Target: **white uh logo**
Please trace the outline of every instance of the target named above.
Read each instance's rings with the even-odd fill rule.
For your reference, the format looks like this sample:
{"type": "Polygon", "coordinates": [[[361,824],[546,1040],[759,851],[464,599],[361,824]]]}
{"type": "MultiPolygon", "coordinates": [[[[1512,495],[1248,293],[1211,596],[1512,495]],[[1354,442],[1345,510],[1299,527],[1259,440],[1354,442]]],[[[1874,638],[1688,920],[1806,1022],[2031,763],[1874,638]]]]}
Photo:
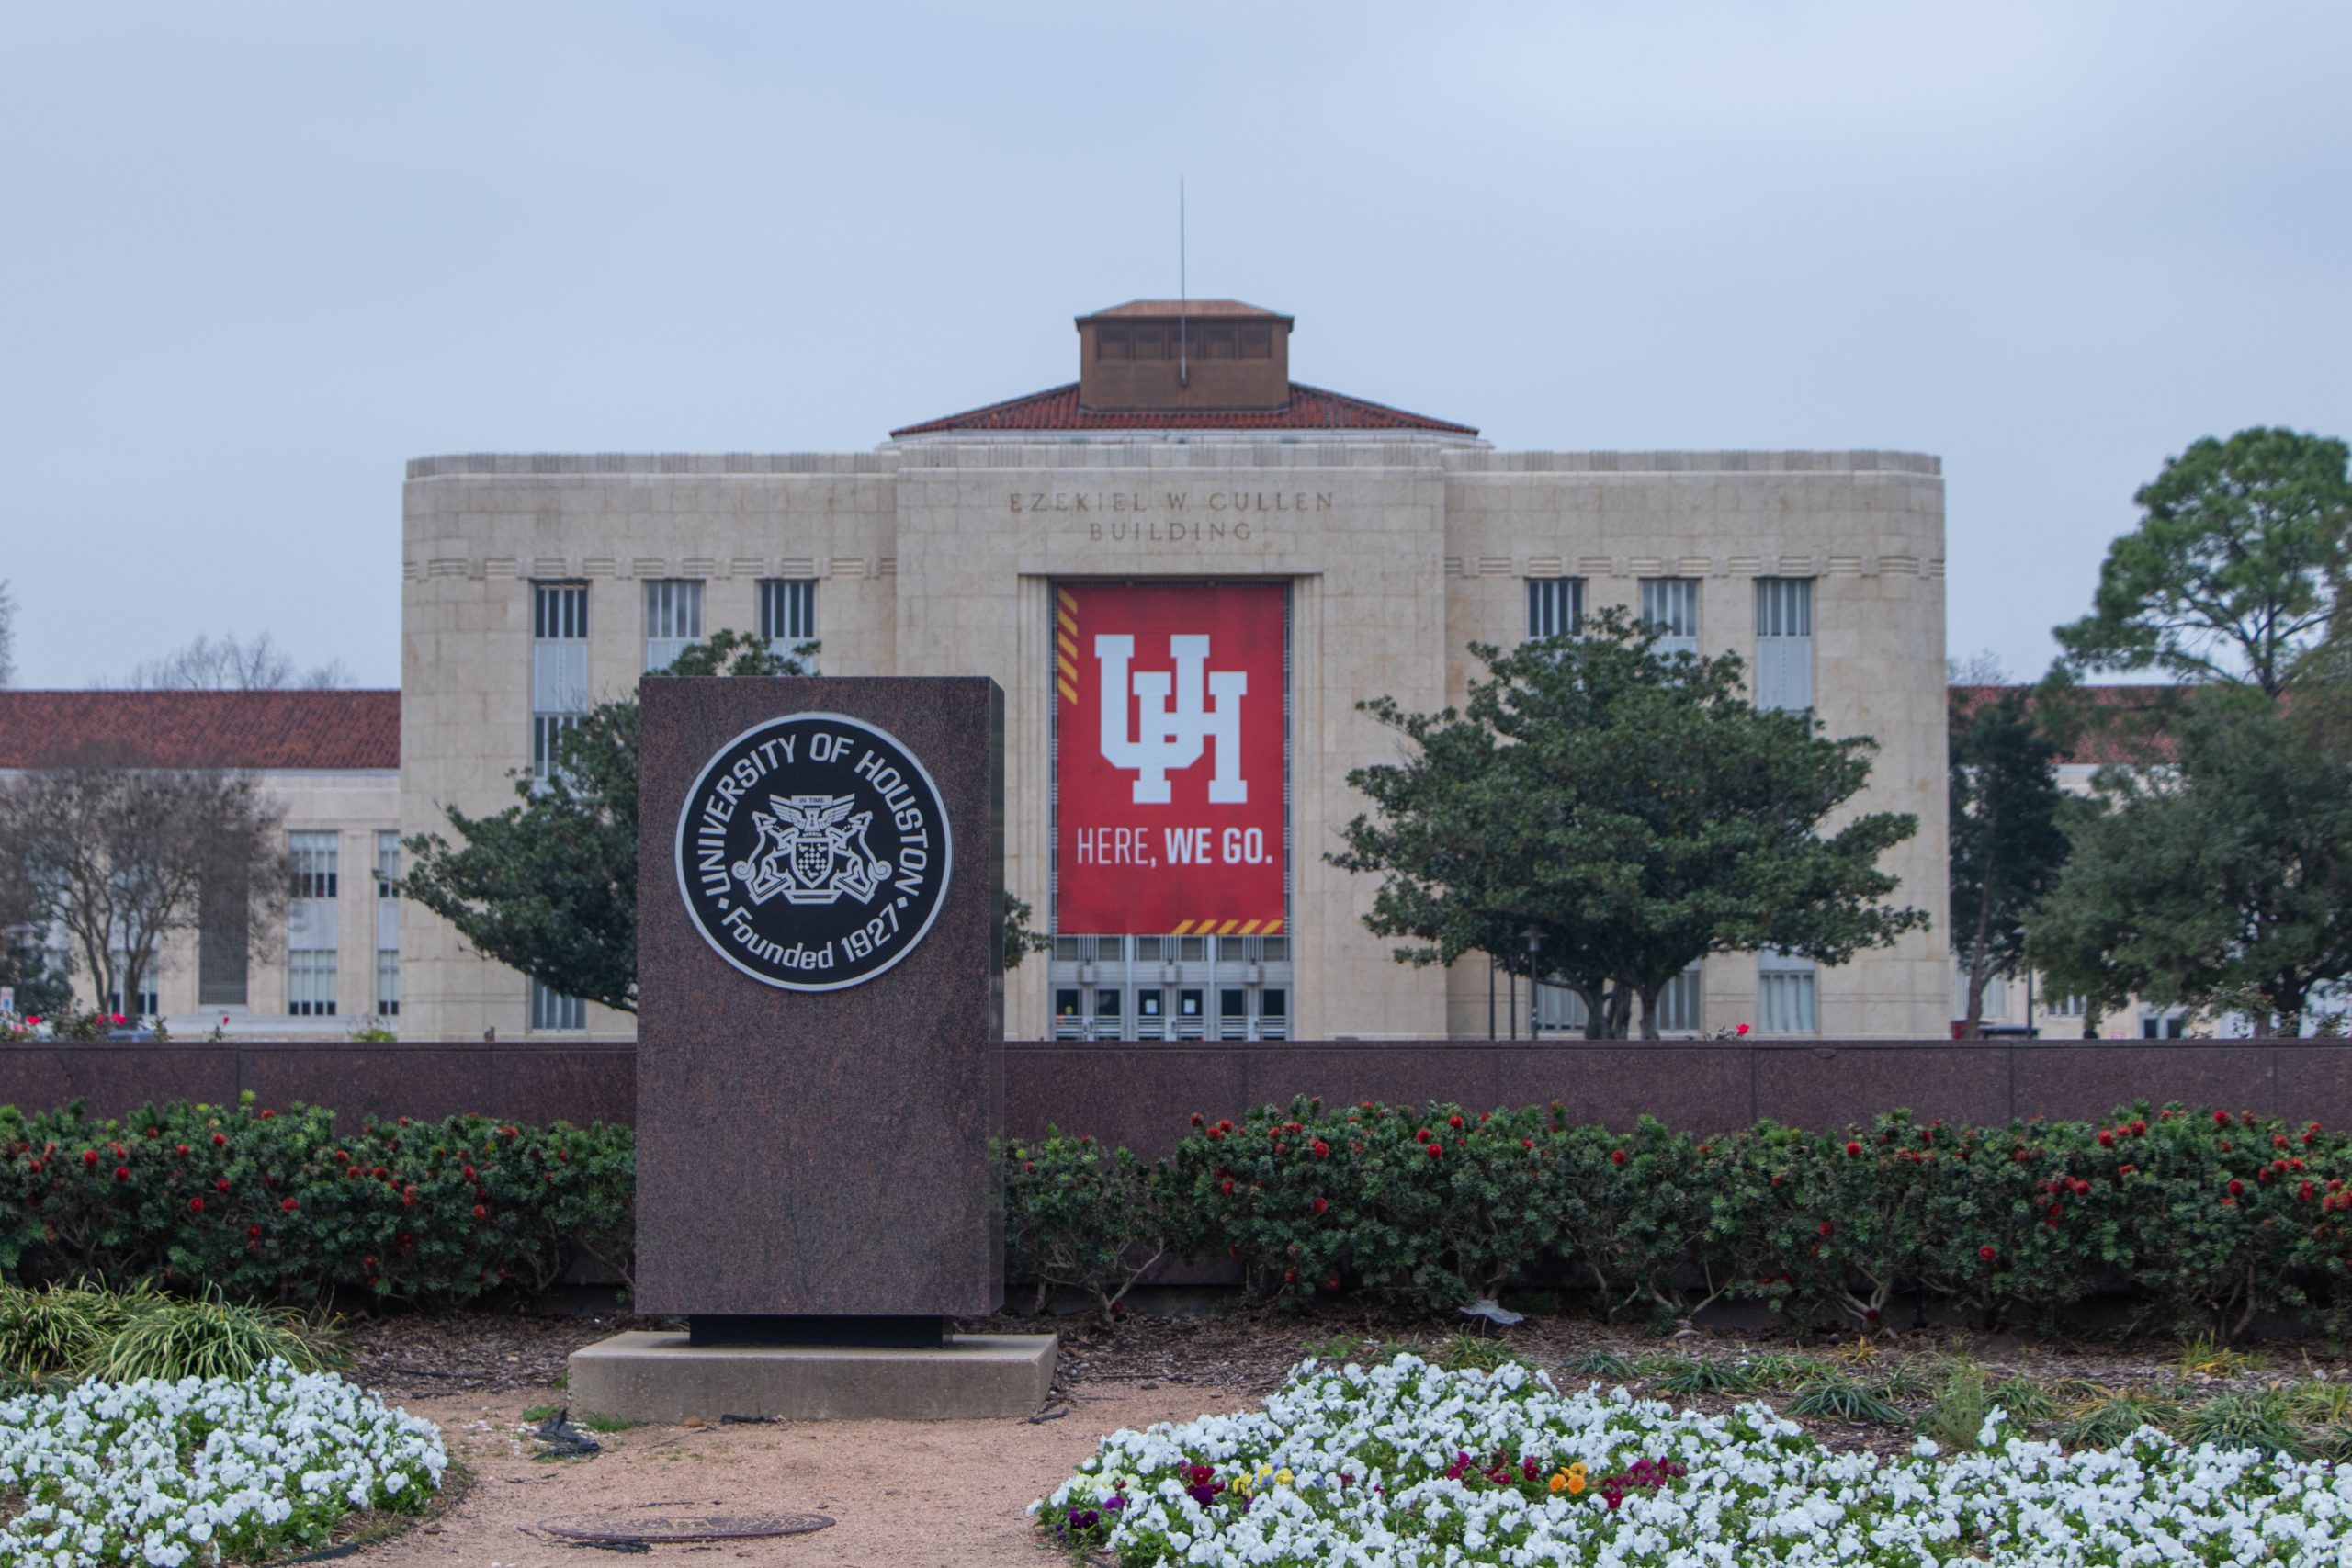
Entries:
{"type": "Polygon", "coordinates": [[[1215,705],[1204,705],[1204,669],[1211,641],[1206,635],[1174,635],[1168,639],[1176,671],[1135,671],[1131,687],[1140,711],[1135,737],[1126,734],[1133,636],[1097,635],[1093,648],[1101,669],[1101,750],[1113,766],[1139,771],[1131,794],[1136,804],[1169,804],[1172,798],[1167,773],[1189,767],[1199,760],[1204,742],[1215,742],[1214,775],[1207,788],[1210,804],[1247,803],[1248,783],[1238,776],[1240,699],[1248,689],[1246,671],[1208,671],[1204,682],[1215,705]],[[1172,686],[1176,703],[1172,711],[1168,706],[1172,686]]]}

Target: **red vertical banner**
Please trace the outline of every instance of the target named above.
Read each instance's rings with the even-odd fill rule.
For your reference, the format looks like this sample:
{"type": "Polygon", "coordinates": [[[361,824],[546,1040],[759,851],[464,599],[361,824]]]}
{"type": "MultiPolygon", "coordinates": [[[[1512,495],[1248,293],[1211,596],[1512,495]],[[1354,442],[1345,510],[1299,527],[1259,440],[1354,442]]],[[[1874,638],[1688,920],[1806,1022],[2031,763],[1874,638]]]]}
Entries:
{"type": "Polygon", "coordinates": [[[1279,583],[1058,584],[1055,592],[1057,705],[1057,931],[1067,933],[1272,933],[1283,931],[1285,864],[1283,671],[1285,588],[1279,583]]]}

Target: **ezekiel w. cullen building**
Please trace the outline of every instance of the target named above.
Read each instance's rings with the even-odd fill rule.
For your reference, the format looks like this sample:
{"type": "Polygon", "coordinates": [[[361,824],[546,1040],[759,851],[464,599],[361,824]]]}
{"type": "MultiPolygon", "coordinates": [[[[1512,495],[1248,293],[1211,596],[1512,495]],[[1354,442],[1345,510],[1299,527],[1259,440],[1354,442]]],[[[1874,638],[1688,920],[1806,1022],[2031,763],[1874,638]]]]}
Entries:
{"type": "MultiPolygon", "coordinates": [[[[1869,734],[1880,744],[1864,807],[1916,813],[1921,830],[1888,860],[1904,900],[1939,917],[1931,929],[1835,969],[1755,953],[1712,957],[1668,992],[1664,1022],[1675,1032],[1749,1022],[1772,1034],[1940,1035],[1947,1028],[1943,484],[1937,457],[1903,452],[1497,452],[1472,428],[1293,381],[1290,317],[1233,301],[1136,301],[1078,319],[1075,382],[896,430],[877,449],[854,453],[472,455],[417,458],[405,481],[398,829],[439,831],[446,805],[488,813],[512,801],[510,771],[542,766],[564,725],[722,626],[795,645],[816,640],[826,675],[989,674],[1006,692],[1007,882],[1055,942],[1008,977],[1006,1023],[1014,1037],[1485,1037],[1491,1024],[1487,965],[1414,969],[1361,924],[1374,887],[1324,860],[1362,803],[1344,780],[1351,767],[1396,756],[1397,739],[1354,707],[1375,694],[1424,711],[1461,700],[1474,664],[1464,647],[1560,631],[1600,604],[1627,604],[1682,646],[1747,658],[1759,703],[1813,709],[1831,735],[1869,734]]],[[[418,1039],[628,1032],[629,1018],[554,996],[467,951],[449,927],[408,903],[398,919],[401,1033],[418,1039]]],[[[1576,1023],[1569,995],[1545,988],[1534,1010],[1547,1028],[1576,1023]]]]}

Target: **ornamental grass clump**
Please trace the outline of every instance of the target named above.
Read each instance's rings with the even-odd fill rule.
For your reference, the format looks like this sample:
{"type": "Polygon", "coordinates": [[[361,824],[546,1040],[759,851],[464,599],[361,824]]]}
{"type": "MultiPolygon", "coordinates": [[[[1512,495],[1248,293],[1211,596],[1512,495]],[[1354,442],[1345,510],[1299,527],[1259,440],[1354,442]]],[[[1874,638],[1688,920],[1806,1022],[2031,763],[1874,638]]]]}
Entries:
{"type": "Polygon", "coordinates": [[[149,1379],[171,1382],[185,1378],[248,1378],[274,1360],[301,1373],[323,1371],[333,1362],[332,1342],[292,1309],[260,1307],[228,1302],[214,1291],[197,1300],[149,1297],[77,1367],[85,1378],[119,1383],[149,1379]]]}
{"type": "Polygon", "coordinates": [[[1112,1433],[1070,1479],[1032,1506],[1040,1532],[1062,1546],[1131,1568],[1339,1562],[1400,1567],[1611,1563],[1621,1568],[1815,1562],[1894,1568],[1985,1563],[1996,1568],[2075,1568],[2155,1562],[2334,1563],[2352,1550],[2352,1506],[2335,1469],[2242,1447],[2190,1446],[2142,1427],[2108,1452],[2073,1453],[2017,1433],[1998,1410],[1987,1411],[1974,1438],[1982,1450],[1948,1457],[1928,1438],[1894,1456],[1830,1450],[1760,1403],[1713,1416],[1613,1391],[1564,1391],[1526,1368],[1448,1371],[1408,1355],[1373,1369],[1300,1367],[1259,1411],[1112,1433]]]}
{"type": "Polygon", "coordinates": [[[54,1283],[39,1291],[0,1282],[0,1379],[18,1387],[36,1386],[51,1379],[77,1377],[152,1297],[145,1293],[121,1294],[94,1287],[54,1283]]]}

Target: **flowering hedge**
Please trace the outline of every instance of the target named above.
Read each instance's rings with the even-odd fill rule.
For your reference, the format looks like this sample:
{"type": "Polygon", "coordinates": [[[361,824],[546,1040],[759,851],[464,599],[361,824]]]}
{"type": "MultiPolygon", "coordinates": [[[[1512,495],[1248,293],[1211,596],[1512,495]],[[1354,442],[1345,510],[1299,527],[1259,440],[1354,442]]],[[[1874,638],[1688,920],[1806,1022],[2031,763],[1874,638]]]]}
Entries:
{"type": "Polygon", "coordinates": [[[1261,1563],[1499,1564],[1869,1564],[1893,1568],[1960,1562],[2040,1568],[2159,1562],[2341,1562],[2352,1555],[2352,1469],[2271,1459],[2256,1450],[2184,1445],[2145,1427],[2110,1450],[2073,1452],[2013,1435],[1996,1410],[1978,1436],[1984,1450],[1942,1461],[1929,1439],[1899,1457],[1827,1450],[1761,1403],[1714,1417],[1596,1388],[1568,1393],[1521,1366],[1447,1373],[1408,1355],[1374,1369],[1302,1366],[1260,1411],[1112,1434],[1076,1475],[1035,1506],[1040,1529],[1063,1545],[1103,1551],[1125,1568],[1261,1563]]]}
{"type": "Polygon", "coordinates": [[[83,1384],[61,1395],[29,1395],[0,1403],[0,1496],[14,1506],[0,1527],[0,1568],[131,1564],[173,1568],[188,1562],[258,1561],[290,1549],[323,1545],[337,1522],[357,1509],[417,1512],[436,1494],[448,1460],[431,1425],[393,1410],[336,1376],[297,1373],[275,1361],[254,1378],[83,1384]]]}
{"type": "MultiPolygon", "coordinates": [[[[1996,1128],[1956,1127],[1891,1113],[1870,1127],[1818,1134],[1772,1123],[1715,1136],[1687,1136],[1646,1118],[1627,1133],[1572,1122],[1558,1106],[1472,1114],[1454,1105],[1329,1107],[1302,1099],[1231,1122],[1198,1118],[1180,1147],[1144,1176],[1155,1201],[1117,1209],[1129,1246],[1237,1258],[1252,1290],[1288,1304],[1345,1295],[1412,1311],[1443,1307],[1509,1286],[1579,1287],[1606,1314],[1681,1318],[1723,1298],[1760,1301],[1801,1322],[1874,1323],[1914,1289],[1994,1319],[2006,1314],[2048,1317],[2105,1288],[2134,1287],[2151,1314],[2201,1331],[2236,1332],[2262,1311],[2317,1316],[2338,1333],[2352,1332],[2352,1141],[2319,1127],[2221,1111],[2134,1108],[2098,1123],[2021,1122],[1996,1128]]],[[[1045,1208],[1018,1213],[1012,1234],[1035,1239],[1060,1222],[1045,1208]]],[[[1037,1183],[1034,1173],[1008,1188],[1017,1208],[1037,1183]]],[[[1011,1269],[1036,1277],[1017,1249],[1011,1269]]]]}
{"type": "Polygon", "coordinates": [[[503,1287],[542,1292],[583,1257],[626,1280],[633,1238],[633,1142],[626,1126],[512,1125],[472,1115],[424,1123],[402,1118],[337,1134],[331,1112],[318,1108],[255,1109],[249,1095],[236,1107],[153,1103],[118,1122],[89,1118],[79,1106],[27,1116],[0,1106],[0,1275],[30,1280],[95,1279],[120,1287],[143,1280],[188,1289],[209,1285],[243,1299],[312,1300],[337,1287],[363,1288],[383,1297],[454,1303],[503,1287]]]}

